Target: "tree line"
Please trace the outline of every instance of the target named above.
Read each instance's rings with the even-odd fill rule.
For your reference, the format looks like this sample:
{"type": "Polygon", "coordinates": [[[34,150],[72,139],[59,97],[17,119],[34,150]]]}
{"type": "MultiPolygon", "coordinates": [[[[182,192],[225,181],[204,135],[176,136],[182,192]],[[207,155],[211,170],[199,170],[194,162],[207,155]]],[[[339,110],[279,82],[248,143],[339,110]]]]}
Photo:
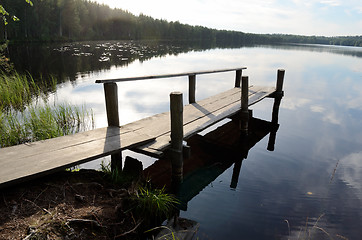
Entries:
{"type": "Polygon", "coordinates": [[[170,22],[161,19],[157,19],[141,14],[137,16],[127,11],[120,9],[113,9],[106,5],[86,0],[32,0],[33,5],[24,4],[24,0],[2,0],[3,8],[21,21],[8,21],[7,25],[0,23],[0,40],[21,41],[42,41],[97,40],[144,40],[148,39],[157,40],[199,41],[210,42],[218,46],[229,46],[247,44],[292,43],[329,44],[355,46],[362,46],[362,36],[348,37],[328,37],[273,34],[257,34],[213,29],[201,26],[193,26],[177,22],[170,22]]]}

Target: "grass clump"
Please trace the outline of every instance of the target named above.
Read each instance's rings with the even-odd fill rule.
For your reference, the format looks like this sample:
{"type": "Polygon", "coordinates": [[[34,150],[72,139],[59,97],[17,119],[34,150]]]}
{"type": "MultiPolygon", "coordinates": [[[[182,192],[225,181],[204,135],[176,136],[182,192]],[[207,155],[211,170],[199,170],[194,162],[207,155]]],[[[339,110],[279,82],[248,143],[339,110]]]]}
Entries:
{"type": "Polygon", "coordinates": [[[165,188],[159,189],[151,187],[150,181],[145,180],[140,176],[136,177],[133,175],[126,172],[125,169],[120,171],[117,168],[112,171],[110,163],[106,164],[102,161],[101,167],[101,171],[103,171],[108,179],[111,180],[112,184],[122,187],[128,186],[129,192],[127,204],[127,212],[132,212],[137,220],[138,218],[142,223],[143,227],[157,226],[164,220],[172,217],[180,202],[174,195],[167,193],[165,188]]]}
{"type": "Polygon", "coordinates": [[[9,75],[2,72],[0,75],[0,109],[4,111],[11,109],[11,108],[19,111],[23,111],[25,107],[31,104],[34,99],[41,97],[45,102],[49,92],[55,92],[56,88],[56,81],[54,77],[50,77],[48,81],[41,79],[37,84],[34,80],[31,75],[21,75],[18,73],[14,73],[9,75]]]}
{"type": "Polygon", "coordinates": [[[136,192],[133,198],[136,205],[135,209],[136,213],[140,214],[146,218],[152,220],[156,221],[171,217],[176,207],[179,203],[179,201],[176,197],[171,194],[166,193],[164,188],[158,189],[152,188],[146,185],[147,186],[140,186],[136,192]]]}
{"type": "Polygon", "coordinates": [[[72,134],[89,129],[94,127],[93,114],[85,110],[85,107],[72,106],[68,104],[53,105],[45,104],[41,106],[37,105],[33,106],[29,106],[25,111],[18,111],[11,109],[6,112],[0,110],[0,146],[4,147],[41,140],[72,134]]]}
{"type": "Polygon", "coordinates": [[[109,163],[107,164],[102,161],[100,170],[104,173],[106,178],[112,183],[116,185],[124,185],[129,183],[133,179],[129,179],[124,176],[124,173],[123,175],[121,170],[120,172],[117,168],[112,171],[111,167],[111,163],[109,163]]]}
{"type": "Polygon", "coordinates": [[[1,148],[19,144],[72,134],[94,128],[94,122],[93,113],[85,108],[85,106],[80,107],[71,105],[66,103],[58,104],[59,103],[49,104],[47,101],[49,92],[54,92],[56,88],[56,80],[53,78],[48,82],[41,80],[37,84],[30,75],[22,75],[15,73],[8,75],[4,73],[0,73],[0,146],[1,148]]]}

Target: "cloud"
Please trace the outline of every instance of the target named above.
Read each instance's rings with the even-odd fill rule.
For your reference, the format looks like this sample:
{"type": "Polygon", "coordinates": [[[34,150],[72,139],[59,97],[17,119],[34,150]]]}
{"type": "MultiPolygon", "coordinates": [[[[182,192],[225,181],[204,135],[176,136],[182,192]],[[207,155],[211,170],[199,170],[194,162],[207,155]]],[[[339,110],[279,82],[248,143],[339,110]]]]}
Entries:
{"type": "Polygon", "coordinates": [[[362,156],[362,152],[356,152],[348,155],[342,158],[339,163],[337,171],[341,173],[341,178],[349,185],[362,192],[361,184],[362,178],[362,170],[361,166],[362,156]]]}
{"type": "Polygon", "coordinates": [[[335,6],[339,6],[341,5],[340,1],[336,0],[322,0],[320,3],[335,7],[335,6]]]}
{"type": "Polygon", "coordinates": [[[202,0],[189,0],[172,2],[164,0],[158,0],[150,1],[140,0],[126,1],[96,0],[108,4],[114,7],[119,7],[128,10],[136,15],[142,13],[157,18],[165,19],[169,21],[178,21],[192,25],[200,25],[212,28],[241,31],[255,33],[286,33],[306,35],[325,35],[329,36],[342,35],[355,35],[359,34],[360,24],[354,19],[361,19],[362,7],[359,0],[351,0],[347,1],[335,0],[295,0],[291,1],[281,0],[246,1],[226,0],[212,0],[208,1],[202,0]],[[351,16],[350,19],[345,16],[351,16]]]}

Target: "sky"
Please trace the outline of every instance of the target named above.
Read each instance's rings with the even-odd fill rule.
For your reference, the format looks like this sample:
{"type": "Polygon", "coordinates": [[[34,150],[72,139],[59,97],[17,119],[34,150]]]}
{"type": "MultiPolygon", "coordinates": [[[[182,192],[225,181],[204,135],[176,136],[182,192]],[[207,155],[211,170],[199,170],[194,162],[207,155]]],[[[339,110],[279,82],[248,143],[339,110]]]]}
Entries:
{"type": "Polygon", "coordinates": [[[170,0],[94,0],[97,2],[106,4],[113,8],[117,7],[137,15],[141,13],[158,19],[162,19],[170,21],[178,21],[185,24],[205,26],[211,28],[240,31],[248,33],[276,33],[306,35],[340,36],[351,35],[362,35],[362,0],[181,0],[176,1],[170,0]]]}

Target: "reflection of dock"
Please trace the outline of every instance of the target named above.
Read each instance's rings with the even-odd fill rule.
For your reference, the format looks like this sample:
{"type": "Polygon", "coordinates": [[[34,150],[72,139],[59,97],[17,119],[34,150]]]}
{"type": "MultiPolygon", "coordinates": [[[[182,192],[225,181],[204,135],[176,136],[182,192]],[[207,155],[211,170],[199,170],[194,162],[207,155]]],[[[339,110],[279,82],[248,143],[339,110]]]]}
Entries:
{"type": "MultiPolygon", "coordinates": [[[[248,135],[242,134],[239,130],[239,122],[240,118],[236,117],[233,120],[219,127],[203,136],[197,135],[190,138],[187,142],[191,149],[191,153],[190,157],[184,159],[183,170],[183,181],[179,186],[178,193],[181,203],[181,209],[186,210],[188,202],[204,188],[212,182],[227,169],[234,165],[233,174],[230,183],[230,188],[236,188],[243,159],[247,158],[249,150],[257,143],[269,134],[274,137],[279,125],[274,122],[270,122],[251,117],[249,123],[248,135]]],[[[170,182],[172,170],[170,159],[166,157],[157,161],[146,169],[144,171],[145,176],[150,179],[155,186],[160,187],[171,187],[170,182]]],[[[270,138],[268,146],[275,143],[275,139],[270,138]]]]}
{"type": "Polygon", "coordinates": [[[0,187],[31,179],[57,171],[107,155],[112,155],[112,169],[122,170],[122,159],[121,150],[129,149],[150,155],[160,157],[166,150],[171,159],[172,165],[172,178],[182,180],[183,172],[183,155],[190,150],[189,146],[184,146],[183,141],[188,139],[202,130],[228,117],[239,114],[241,118],[237,125],[239,134],[248,134],[249,116],[248,106],[252,105],[266,97],[273,97],[277,99],[282,96],[282,87],[284,75],[284,70],[278,70],[277,87],[249,87],[248,77],[241,77],[242,68],[211,71],[153,76],[135,78],[119,79],[96,81],[104,84],[108,122],[109,127],[52,139],[0,149],[0,187]],[[179,76],[189,76],[189,104],[184,106],[182,100],[182,93],[176,92],[170,94],[170,112],[162,113],[119,127],[117,87],[116,82],[178,77],[179,76]],[[235,87],[230,90],[200,101],[195,101],[196,75],[223,72],[236,70],[235,87]]]}

